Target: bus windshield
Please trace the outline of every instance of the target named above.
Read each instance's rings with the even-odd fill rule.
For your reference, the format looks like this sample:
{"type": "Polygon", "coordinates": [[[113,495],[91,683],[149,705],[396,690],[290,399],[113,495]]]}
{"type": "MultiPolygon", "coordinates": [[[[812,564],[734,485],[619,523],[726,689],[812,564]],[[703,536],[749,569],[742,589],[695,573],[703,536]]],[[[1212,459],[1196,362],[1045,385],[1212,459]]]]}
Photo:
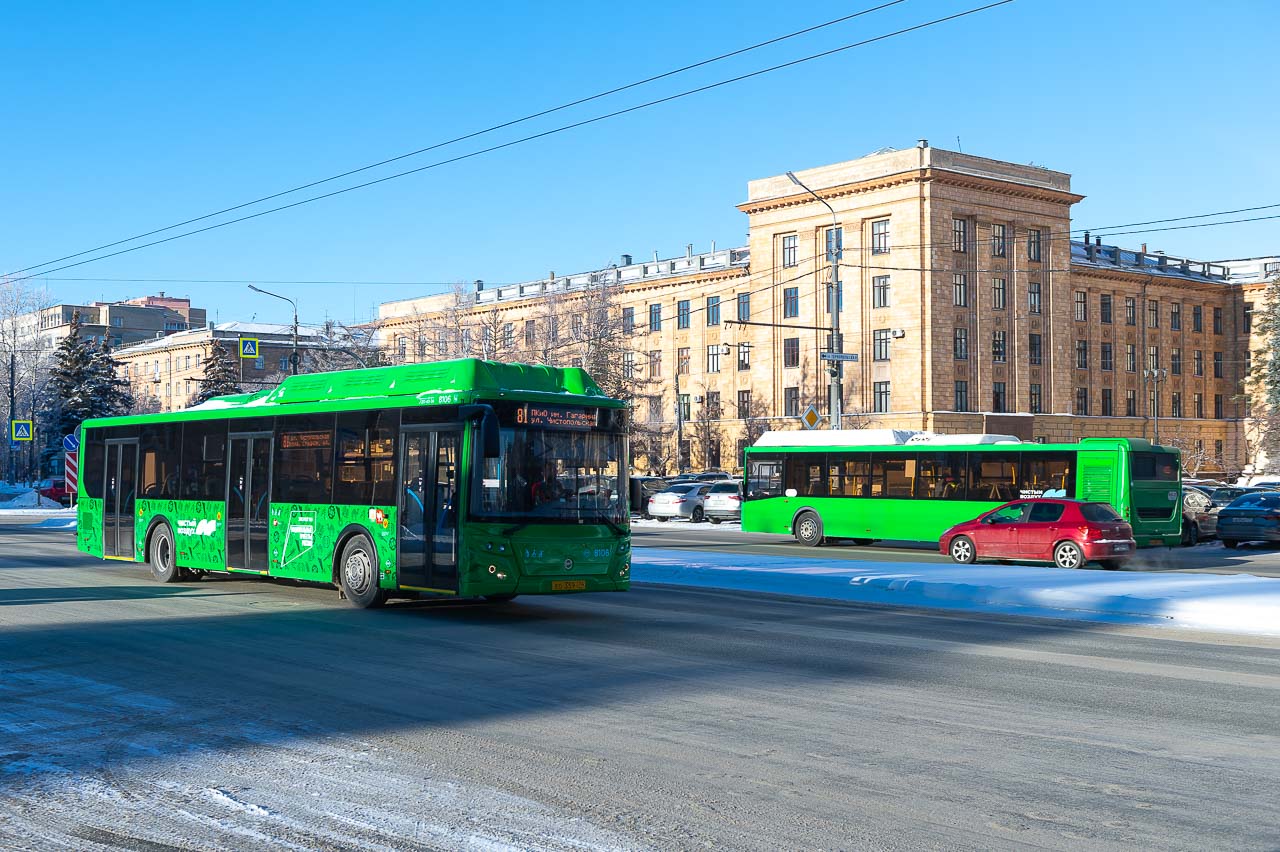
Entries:
{"type": "Polygon", "coordinates": [[[500,429],[500,456],[485,460],[477,468],[472,490],[472,513],[479,519],[584,522],[621,523],[625,518],[625,496],[622,479],[623,437],[620,433],[596,431],[575,432],[529,427],[513,427],[500,429]]]}

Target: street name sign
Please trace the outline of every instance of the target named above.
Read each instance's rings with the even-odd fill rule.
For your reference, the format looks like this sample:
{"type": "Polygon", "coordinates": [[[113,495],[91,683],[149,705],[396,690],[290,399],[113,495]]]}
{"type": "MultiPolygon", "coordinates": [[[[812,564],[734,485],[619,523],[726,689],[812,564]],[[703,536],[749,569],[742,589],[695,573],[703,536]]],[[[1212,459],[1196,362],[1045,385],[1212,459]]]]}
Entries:
{"type": "Polygon", "coordinates": [[[820,356],[822,360],[836,362],[856,362],[860,359],[858,353],[848,353],[822,352],[820,356]]]}

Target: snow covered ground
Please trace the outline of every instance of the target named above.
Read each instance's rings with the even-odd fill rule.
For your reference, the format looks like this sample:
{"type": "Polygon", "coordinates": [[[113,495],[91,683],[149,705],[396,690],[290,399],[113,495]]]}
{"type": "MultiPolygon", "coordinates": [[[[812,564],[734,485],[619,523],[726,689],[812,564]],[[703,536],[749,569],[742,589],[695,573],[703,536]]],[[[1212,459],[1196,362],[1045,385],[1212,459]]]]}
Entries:
{"type": "Polygon", "coordinates": [[[30,489],[16,493],[10,492],[0,493],[0,510],[25,509],[58,509],[62,508],[60,503],[40,495],[35,491],[30,489]]]}
{"type": "Polygon", "coordinates": [[[672,529],[674,525],[683,525],[695,529],[740,530],[741,526],[739,521],[726,521],[714,526],[710,521],[694,524],[686,519],[672,519],[668,521],[660,521],[656,519],[633,518],[629,521],[632,528],[646,529],[654,528],[672,529]]]}
{"type": "Polygon", "coordinates": [[[763,592],[881,604],[1001,613],[1090,621],[1158,625],[1247,634],[1280,635],[1280,579],[1245,575],[1186,574],[1171,572],[1119,572],[1016,565],[967,565],[810,559],[644,548],[633,551],[634,581],[763,592]]]}

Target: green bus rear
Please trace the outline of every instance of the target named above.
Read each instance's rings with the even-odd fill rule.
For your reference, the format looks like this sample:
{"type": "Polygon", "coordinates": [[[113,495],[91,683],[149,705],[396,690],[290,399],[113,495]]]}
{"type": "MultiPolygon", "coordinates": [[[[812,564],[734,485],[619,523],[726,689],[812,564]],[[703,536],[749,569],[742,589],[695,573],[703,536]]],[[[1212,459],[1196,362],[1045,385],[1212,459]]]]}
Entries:
{"type": "Polygon", "coordinates": [[[818,513],[826,537],[861,541],[888,540],[936,542],[945,530],[1011,500],[1055,495],[1109,503],[1131,523],[1138,546],[1174,545],[1179,542],[1181,527],[1180,455],[1177,449],[1153,445],[1143,439],[1087,438],[1075,444],[1004,443],[963,445],[909,444],[886,446],[759,446],[746,448],[742,528],[747,531],[794,534],[796,519],[806,510],[818,513]]]}
{"type": "Polygon", "coordinates": [[[376,567],[377,599],[439,595],[506,599],[521,594],[627,590],[630,580],[625,403],[605,396],[582,370],[463,360],[289,377],[274,390],[223,397],[185,411],[85,421],[81,434],[78,549],[105,559],[155,562],[157,535],[171,540],[177,569],[186,577],[205,572],[232,572],[340,584],[348,543],[361,541],[376,567]]]}

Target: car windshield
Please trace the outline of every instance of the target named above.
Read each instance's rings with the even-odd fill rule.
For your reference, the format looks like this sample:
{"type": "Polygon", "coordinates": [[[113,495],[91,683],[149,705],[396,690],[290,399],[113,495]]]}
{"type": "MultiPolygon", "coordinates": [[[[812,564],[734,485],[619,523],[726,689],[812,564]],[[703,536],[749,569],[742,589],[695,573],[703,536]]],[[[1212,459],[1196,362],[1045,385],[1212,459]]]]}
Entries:
{"type": "Polygon", "coordinates": [[[698,486],[693,484],[676,484],[665,489],[665,493],[685,494],[698,486]]]}
{"type": "Polygon", "coordinates": [[[1273,508],[1280,507],[1280,494],[1265,492],[1255,492],[1243,495],[1230,504],[1229,508],[1273,508]]]}
{"type": "Polygon", "coordinates": [[[598,431],[584,432],[522,427],[500,429],[500,455],[478,465],[472,493],[473,513],[481,518],[565,522],[604,517],[616,523],[623,519],[622,478],[623,438],[622,434],[598,431]]]}
{"type": "Polygon", "coordinates": [[[1218,506],[1226,506],[1246,492],[1241,489],[1235,488],[1225,488],[1216,490],[1211,499],[1213,503],[1218,506]]]}
{"type": "Polygon", "coordinates": [[[736,482],[724,482],[713,485],[710,494],[722,494],[737,493],[740,485],[736,482]]]}
{"type": "Polygon", "coordinates": [[[1086,520],[1093,522],[1111,522],[1124,520],[1110,504],[1102,503],[1085,503],[1080,506],[1081,513],[1086,520]]]}

